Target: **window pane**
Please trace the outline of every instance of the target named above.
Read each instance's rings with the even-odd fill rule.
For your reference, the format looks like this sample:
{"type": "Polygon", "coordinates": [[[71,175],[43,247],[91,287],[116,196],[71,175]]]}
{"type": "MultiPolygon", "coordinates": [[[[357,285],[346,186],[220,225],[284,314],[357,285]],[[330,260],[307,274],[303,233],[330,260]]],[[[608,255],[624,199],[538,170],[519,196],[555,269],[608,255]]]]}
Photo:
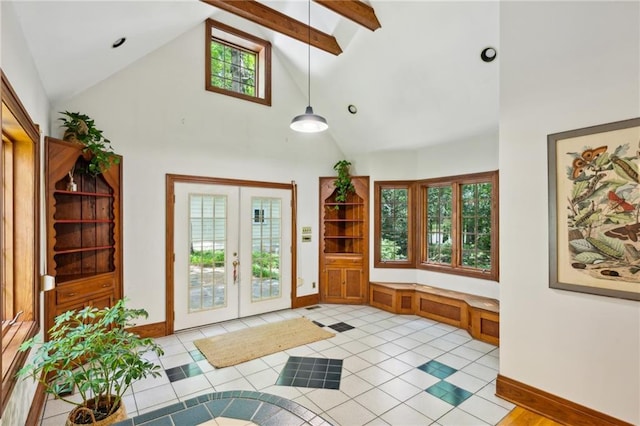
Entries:
{"type": "Polygon", "coordinates": [[[452,260],[452,242],[451,238],[452,212],[452,186],[444,186],[442,187],[431,187],[427,188],[427,231],[426,239],[427,243],[427,261],[432,263],[445,264],[451,264],[452,260]]]}
{"type": "Polygon", "coordinates": [[[465,184],[461,185],[462,210],[462,249],[462,265],[466,267],[481,269],[491,269],[491,263],[491,183],[478,183],[476,184],[465,184]]]}
{"type": "Polygon", "coordinates": [[[391,261],[406,260],[408,255],[408,188],[399,188],[391,189],[381,189],[380,222],[381,220],[380,245],[380,257],[381,261],[391,261]]]}
{"type": "Polygon", "coordinates": [[[258,302],[265,299],[271,299],[281,297],[280,275],[280,260],[279,255],[282,235],[281,228],[281,200],[276,198],[251,197],[251,212],[253,216],[252,229],[252,302],[258,302]]]}
{"type": "Polygon", "coordinates": [[[194,194],[190,194],[189,225],[190,246],[189,265],[189,312],[196,312],[211,309],[220,308],[226,306],[226,283],[224,267],[226,240],[226,205],[227,201],[225,196],[194,194]]]}
{"type": "Polygon", "coordinates": [[[257,92],[256,87],[257,61],[257,52],[242,49],[238,47],[228,44],[222,40],[217,40],[213,39],[211,43],[211,83],[213,86],[239,93],[255,96],[257,92]]]}

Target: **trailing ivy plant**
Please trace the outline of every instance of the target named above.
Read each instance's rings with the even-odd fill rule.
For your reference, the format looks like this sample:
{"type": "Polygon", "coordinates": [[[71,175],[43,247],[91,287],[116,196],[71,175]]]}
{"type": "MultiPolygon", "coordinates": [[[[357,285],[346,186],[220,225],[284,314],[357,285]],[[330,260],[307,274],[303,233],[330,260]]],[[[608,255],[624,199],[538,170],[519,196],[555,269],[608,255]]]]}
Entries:
{"type": "MultiPolygon", "coordinates": [[[[334,186],[336,187],[336,192],[335,201],[343,203],[347,201],[348,194],[355,192],[355,188],[352,182],[351,177],[349,170],[352,162],[345,160],[340,160],[332,167],[337,173],[338,176],[334,182],[334,186]]],[[[339,210],[339,206],[336,205],[335,208],[339,210]]]]}
{"type": "Polygon", "coordinates": [[[104,137],[102,130],[96,129],[94,120],[87,115],[76,112],[63,111],[59,113],[65,116],[58,119],[62,121],[62,126],[65,130],[63,140],[79,143],[85,146],[82,152],[91,154],[87,168],[85,172],[91,175],[95,176],[106,171],[113,164],[118,164],[120,160],[115,154],[109,140],[104,137]]]}

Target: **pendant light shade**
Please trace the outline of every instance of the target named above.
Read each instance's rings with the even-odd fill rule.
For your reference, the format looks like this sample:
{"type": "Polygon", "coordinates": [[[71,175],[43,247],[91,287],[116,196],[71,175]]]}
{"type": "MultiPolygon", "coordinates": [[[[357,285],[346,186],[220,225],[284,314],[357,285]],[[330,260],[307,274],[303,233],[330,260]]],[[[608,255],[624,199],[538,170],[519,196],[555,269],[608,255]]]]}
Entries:
{"type": "Polygon", "coordinates": [[[308,0],[308,106],[307,106],[304,114],[294,117],[290,125],[291,129],[298,132],[309,133],[314,133],[323,131],[328,129],[329,127],[325,118],[314,113],[311,104],[310,77],[310,61],[311,39],[310,3],[310,0],[308,0]]]}
{"type": "Polygon", "coordinates": [[[295,131],[306,133],[311,133],[320,132],[328,129],[328,125],[326,119],[319,115],[314,114],[313,110],[311,106],[307,106],[304,114],[296,116],[292,121],[289,127],[295,131]]]}

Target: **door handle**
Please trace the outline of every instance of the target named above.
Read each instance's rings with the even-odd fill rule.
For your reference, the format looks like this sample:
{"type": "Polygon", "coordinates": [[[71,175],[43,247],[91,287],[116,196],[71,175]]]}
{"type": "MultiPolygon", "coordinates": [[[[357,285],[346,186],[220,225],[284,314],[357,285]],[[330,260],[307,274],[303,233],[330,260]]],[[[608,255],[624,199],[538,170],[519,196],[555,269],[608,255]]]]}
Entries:
{"type": "Polygon", "coordinates": [[[238,260],[234,260],[232,263],[233,267],[233,284],[235,285],[237,282],[237,275],[238,277],[237,270],[237,266],[239,265],[239,261],[238,260]]]}

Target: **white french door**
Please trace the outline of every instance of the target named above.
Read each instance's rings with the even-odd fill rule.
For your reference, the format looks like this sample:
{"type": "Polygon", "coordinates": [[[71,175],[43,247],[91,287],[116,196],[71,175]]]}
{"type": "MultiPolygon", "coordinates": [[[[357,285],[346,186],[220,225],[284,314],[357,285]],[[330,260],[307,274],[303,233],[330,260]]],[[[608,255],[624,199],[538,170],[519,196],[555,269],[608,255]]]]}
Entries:
{"type": "Polygon", "coordinates": [[[208,184],[176,183],[175,188],[174,223],[174,251],[175,255],[174,272],[174,331],[251,315],[287,308],[291,307],[291,190],[208,184]]]}

